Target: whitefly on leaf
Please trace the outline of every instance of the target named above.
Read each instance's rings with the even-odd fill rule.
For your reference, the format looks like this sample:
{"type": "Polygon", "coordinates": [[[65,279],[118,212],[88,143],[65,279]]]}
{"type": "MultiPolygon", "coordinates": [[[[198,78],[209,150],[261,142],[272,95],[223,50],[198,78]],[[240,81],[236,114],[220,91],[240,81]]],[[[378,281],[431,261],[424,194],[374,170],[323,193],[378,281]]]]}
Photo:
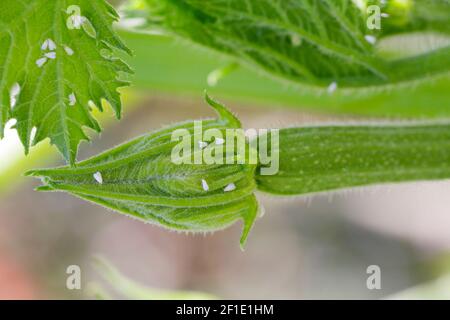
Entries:
{"type": "Polygon", "coordinates": [[[113,28],[114,23],[119,20],[119,16],[112,6],[105,0],[51,0],[28,0],[26,1],[0,1],[0,139],[2,138],[5,124],[12,119],[16,120],[15,126],[26,153],[34,145],[48,138],[51,144],[55,145],[68,163],[74,164],[80,141],[89,140],[88,129],[99,132],[102,130],[92,113],[91,101],[97,109],[102,110],[102,104],[107,101],[119,119],[122,111],[119,89],[130,84],[126,80],[131,71],[128,65],[116,57],[116,49],[131,54],[130,50],[123,44],[113,28]],[[35,139],[31,139],[33,128],[36,128],[35,139]],[[110,55],[104,55],[105,50],[110,55]]]}
{"type": "MultiPolygon", "coordinates": [[[[127,215],[174,230],[190,232],[210,232],[226,228],[239,220],[243,220],[243,229],[240,242],[242,247],[257,216],[258,206],[254,193],[256,187],[254,176],[256,165],[235,163],[229,164],[225,161],[221,164],[177,164],[171,161],[172,151],[179,142],[172,139],[172,133],[178,129],[184,129],[190,136],[194,152],[202,152],[204,149],[198,147],[198,138],[195,134],[195,121],[177,124],[143,136],[114,148],[90,159],[77,163],[75,167],[66,166],[58,168],[29,171],[27,175],[41,178],[44,185],[37,189],[43,191],[63,191],[127,215]]],[[[216,129],[225,135],[226,129],[240,129],[240,122],[226,108],[207,97],[207,102],[218,112],[219,118],[202,121],[203,130],[216,129]]],[[[237,150],[227,150],[222,157],[236,157],[237,150]]]]}

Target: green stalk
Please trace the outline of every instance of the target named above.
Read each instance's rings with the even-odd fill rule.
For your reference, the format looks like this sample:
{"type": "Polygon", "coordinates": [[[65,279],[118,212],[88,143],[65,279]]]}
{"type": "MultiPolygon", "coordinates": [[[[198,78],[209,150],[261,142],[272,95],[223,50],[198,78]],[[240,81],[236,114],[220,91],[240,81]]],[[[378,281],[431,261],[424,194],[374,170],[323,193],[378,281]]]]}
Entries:
{"type": "Polygon", "coordinates": [[[370,126],[332,126],[280,129],[280,168],[277,174],[270,176],[259,175],[260,170],[256,170],[256,180],[259,190],[273,194],[286,195],[306,194],[367,185],[422,180],[434,180],[450,178],[450,124],[434,124],[436,125],[370,126]]]}

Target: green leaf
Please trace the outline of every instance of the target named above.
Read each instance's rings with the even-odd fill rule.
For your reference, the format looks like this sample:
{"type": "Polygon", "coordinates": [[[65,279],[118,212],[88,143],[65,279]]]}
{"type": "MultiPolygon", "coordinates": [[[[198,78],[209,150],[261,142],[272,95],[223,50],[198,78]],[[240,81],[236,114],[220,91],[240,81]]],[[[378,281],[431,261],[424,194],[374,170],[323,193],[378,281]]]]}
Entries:
{"type": "Polygon", "coordinates": [[[390,183],[421,180],[434,180],[450,178],[450,124],[437,124],[435,125],[393,125],[351,126],[329,126],[281,129],[279,134],[280,170],[275,176],[264,176],[257,174],[256,178],[258,189],[272,194],[289,195],[300,195],[382,183],[390,183]]]}
{"type": "MultiPolygon", "coordinates": [[[[196,122],[188,122],[173,126],[145,135],[90,159],[77,163],[75,167],[65,167],[54,169],[34,170],[26,174],[41,177],[44,184],[39,190],[46,191],[65,191],[81,198],[101,205],[147,222],[154,223],[175,230],[191,232],[205,232],[224,229],[238,220],[243,220],[244,224],[241,240],[242,247],[256,218],[258,207],[253,191],[255,191],[254,172],[256,165],[238,164],[177,164],[172,161],[172,149],[181,143],[171,135],[176,130],[184,130],[193,148],[193,156],[203,151],[197,144],[203,138],[196,130],[196,122]],[[226,193],[225,188],[233,183],[236,189],[226,193]]],[[[216,129],[224,132],[227,128],[240,128],[240,122],[225,108],[207,97],[207,101],[218,113],[219,119],[202,121],[203,130],[216,129]]],[[[236,157],[236,150],[232,150],[223,157],[236,157]]]]}
{"type": "Polygon", "coordinates": [[[448,24],[450,13],[450,5],[447,0],[427,0],[389,1],[387,5],[382,1],[302,0],[285,0],[281,1],[267,0],[145,0],[149,6],[147,24],[142,27],[154,31],[161,30],[232,56],[241,62],[279,78],[293,83],[322,88],[335,88],[337,83],[339,88],[356,88],[379,87],[428,80],[450,72],[450,46],[445,45],[437,49],[411,56],[392,58],[383,56],[374,43],[393,35],[424,31],[448,34],[448,24]],[[368,30],[367,23],[369,15],[365,9],[371,4],[377,4],[389,17],[383,19],[381,29],[368,30]],[[433,12],[441,12],[436,16],[423,13],[426,8],[433,12]]]}
{"type": "MultiPolygon", "coordinates": [[[[209,90],[216,97],[246,104],[252,104],[260,107],[263,113],[266,107],[280,106],[309,111],[343,114],[361,115],[365,117],[412,118],[441,118],[450,116],[450,75],[435,81],[419,83],[413,86],[400,86],[386,90],[365,90],[364,94],[357,93],[349,94],[343,90],[339,90],[332,95],[324,94],[319,94],[314,90],[299,90],[299,86],[289,86],[271,77],[261,76],[261,73],[244,67],[240,67],[220,80],[215,87],[209,90]]],[[[207,79],[209,74],[218,67],[226,66],[231,63],[232,59],[208,50],[201,50],[185,41],[181,41],[167,36],[140,34],[122,31],[121,35],[136,55],[128,61],[136,72],[133,81],[133,85],[145,90],[149,89],[173,96],[183,101],[188,93],[194,99],[201,99],[202,91],[208,84],[207,79]]]]}
{"type": "Polygon", "coordinates": [[[27,1],[0,1],[0,136],[2,136],[6,122],[11,119],[16,119],[16,127],[27,154],[29,147],[48,137],[63,155],[66,160],[72,164],[75,160],[80,141],[89,139],[85,132],[84,127],[100,132],[101,128],[91,114],[93,104],[101,111],[103,98],[110,104],[119,119],[121,112],[121,102],[117,88],[128,85],[120,75],[132,72],[126,64],[112,55],[114,48],[130,53],[112,29],[112,23],[118,20],[118,15],[105,0],[31,0],[27,1]],[[36,134],[32,139],[34,129],[36,134]]]}
{"type": "MultiPolygon", "coordinates": [[[[98,257],[94,257],[94,267],[98,272],[116,292],[127,299],[142,300],[213,300],[218,298],[207,293],[193,291],[165,290],[143,286],[135,281],[125,276],[113,265],[106,259],[96,256],[98,257]]],[[[107,299],[111,299],[110,295],[106,293],[102,286],[96,283],[91,283],[89,287],[91,294],[104,300],[107,299]]]]}

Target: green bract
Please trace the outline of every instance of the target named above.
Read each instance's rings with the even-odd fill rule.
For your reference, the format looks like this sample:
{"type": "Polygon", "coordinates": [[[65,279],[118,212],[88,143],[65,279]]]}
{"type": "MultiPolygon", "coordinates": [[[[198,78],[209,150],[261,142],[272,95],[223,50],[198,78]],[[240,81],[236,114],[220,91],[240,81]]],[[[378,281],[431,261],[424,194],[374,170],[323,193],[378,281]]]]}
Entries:
{"type": "Polygon", "coordinates": [[[131,73],[128,65],[113,56],[112,49],[130,52],[112,29],[112,23],[118,20],[118,16],[114,9],[104,0],[33,0],[21,1],[1,0],[0,5],[0,138],[2,138],[5,124],[9,119],[17,119],[16,128],[27,153],[30,147],[47,138],[57,147],[67,161],[72,164],[75,160],[80,141],[89,139],[85,132],[85,127],[100,132],[100,126],[91,114],[93,105],[102,110],[102,99],[107,100],[119,119],[121,112],[121,103],[118,88],[129,84],[120,78],[120,73],[131,73]]]}
{"type": "MultiPolygon", "coordinates": [[[[41,177],[44,184],[39,190],[48,191],[65,191],[81,198],[129,215],[144,221],[157,224],[175,230],[194,232],[204,232],[222,229],[241,219],[244,223],[241,241],[243,247],[257,214],[258,206],[254,193],[256,186],[254,179],[254,171],[257,165],[239,164],[176,164],[172,162],[172,152],[179,141],[173,141],[172,134],[177,130],[187,130],[195,152],[202,152],[197,147],[202,138],[194,134],[194,122],[186,122],[145,135],[85,161],[77,163],[75,167],[67,167],[30,171],[28,175],[41,177]],[[232,183],[233,190],[224,191],[232,183]]],[[[203,129],[217,129],[221,131],[240,127],[240,122],[224,107],[208,98],[208,102],[220,114],[217,120],[206,120],[202,122],[203,129]]],[[[223,156],[233,157],[235,150],[223,156]]]]}

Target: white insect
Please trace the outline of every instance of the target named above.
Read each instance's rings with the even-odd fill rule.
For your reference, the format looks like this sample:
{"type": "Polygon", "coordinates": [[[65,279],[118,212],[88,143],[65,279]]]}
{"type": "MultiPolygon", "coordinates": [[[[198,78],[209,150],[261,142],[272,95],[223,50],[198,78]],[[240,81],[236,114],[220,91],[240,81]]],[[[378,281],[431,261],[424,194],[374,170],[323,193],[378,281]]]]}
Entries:
{"type": "Polygon", "coordinates": [[[236,189],[236,187],[234,183],[232,183],[228,184],[224,189],[224,192],[228,192],[232,191],[236,189]]]}
{"type": "Polygon", "coordinates": [[[56,49],[56,45],[54,41],[51,39],[46,40],[48,41],[48,49],[51,51],[56,49]]]}
{"type": "Polygon", "coordinates": [[[332,94],[337,90],[338,86],[339,85],[335,82],[333,82],[328,86],[327,90],[328,94],[332,94]]]}
{"type": "Polygon", "coordinates": [[[70,106],[74,106],[76,104],[77,100],[75,94],[76,93],[71,93],[68,98],[69,98],[69,104],[70,106]]]}
{"type": "Polygon", "coordinates": [[[381,13],[381,17],[386,18],[390,17],[391,16],[387,13],[381,13]]]}
{"type": "Polygon", "coordinates": [[[376,43],[377,39],[375,36],[369,35],[365,35],[365,37],[364,37],[367,42],[373,45],[376,43]]]}
{"type": "Polygon", "coordinates": [[[198,145],[200,149],[204,149],[205,148],[208,146],[208,143],[203,141],[198,141],[198,145]]]}
{"type": "Polygon", "coordinates": [[[20,85],[18,83],[14,83],[10,90],[10,104],[12,109],[15,105],[16,105],[18,96],[19,96],[21,89],[20,85]]]}
{"type": "Polygon", "coordinates": [[[47,58],[45,57],[43,58],[41,58],[36,61],[36,65],[40,68],[47,62],[47,58]]]}
{"type": "Polygon", "coordinates": [[[50,59],[55,59],[56,57],[56,52],[49,52],[45,54],[45,58],[46,57],[50,59]]]}
{"type": "Polygon", "coordinates": [[[67,55],[72,56],[74,53],[73,49],[69,48],[71,47],[65,46],[64,45],[64,49],[67,54],[67,55]]]}
{"type": "Polygon", "coordinates": [[[221,138],[215,138],[215,144],[218,145],[223,145],[225,142],[225,140],[221,138]]]}
{"type": "Polygon", "coordinates": [[[94,179],[100,184],[103,184],[103,178],[101,173],[99,172],[97,172],[93,174],[94,179]]]}
{"type": "Polygon", "coordinates": [[[11,88],[11,92],[10,90],[11,95],[12,95],[16,96],[20,94],[21,88],[19,84],[18,83],[14,83],[12,87],[11,88]]]}
{"type": "Polygon", "coordinates": [[[82,16],[78,15],[73,15],[72,17],[71,15],[72,23],[74,28],[79,29],[81,25],[85,22],[86,18],[82,16]]]}
{"type": "Polygon", "coordinates": [[[55,50],[56,49],[56,45],[54,41],[52,39],[48,39],[44,41],[41,47],[42,50],[47,50],[47,49],[51,51],[51,50],[55,50]]]}
{"type": "Polygon", "coordinates": [[[44,41],[41,47],[41,50],[47,50],[48,48],[48,39],[44,41]]]}
{"type": "Polygon", "coordinates": [[[206,181],[207,180],[202,179],[201,181],[203,190],[206,191],[210,190],[209,189],[209,187],[206,181]]]}

